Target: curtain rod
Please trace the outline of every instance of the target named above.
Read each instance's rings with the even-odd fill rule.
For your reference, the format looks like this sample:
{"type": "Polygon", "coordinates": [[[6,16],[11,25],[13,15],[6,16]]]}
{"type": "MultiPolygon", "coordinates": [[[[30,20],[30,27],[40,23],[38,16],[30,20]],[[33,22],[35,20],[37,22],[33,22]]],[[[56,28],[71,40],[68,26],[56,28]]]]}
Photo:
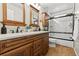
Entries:
{"type": "Polygon", "coordinates": [[[55,16],[49,18],[48,20],[60,18],[64,17],[73,16],[76,14],[70,13],[68,14],[61,16],[57,17],[53,17],[55,16]]]}

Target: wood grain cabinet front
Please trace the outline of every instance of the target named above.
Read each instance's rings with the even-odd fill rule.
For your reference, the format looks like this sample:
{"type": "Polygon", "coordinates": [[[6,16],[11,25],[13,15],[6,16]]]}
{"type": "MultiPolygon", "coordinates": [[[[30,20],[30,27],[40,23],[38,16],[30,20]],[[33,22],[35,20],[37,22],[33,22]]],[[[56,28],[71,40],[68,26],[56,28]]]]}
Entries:
{"type": "Polygon", "coordinates": [[[7,52],[1,55],[4,56],[31,56],[32,54],[32,49],[33,51],[32,46],[34,44],[31,43],[26,45],[25,45],[21,47],[15,49],[7,52]]]}
{"type": "Polygon", "coordinates": [[[41,56],[46,54],[48,50],[49,46],[49,39],[48,35],[49,37],[48,33],[41,33],[43,34],[36,35],[26,36],[12,39],[8,40],[1,40],[0,43],[0,55],[3,56],[41,56]]]}
{"type": "Polygon", "coordinates": [[[24,56],[32,56],[33,54],[33,43],[31,43],[27,45],[26,46],[24,53],[24,56]]]}
{"type": "Polygon", "coordinates": [[[34,46],[33,44],[34,48],[34,54],[35,56],[40,55],[41,55],[42,51],[42,43],[41,45],[42,40],[41,39],[37,39],[39,40],[34,41],[34,46]],[[39,51],[40,51],[40,52],[39,53],[39,51]]]}
{"type": "Polygon", "coordinates": [[[42,45],[43,45],[42,48],[42,54],[44,55],[48,52],[49,44],[49,38],[48,34],[46,34],[43,36],[42,45]]]}

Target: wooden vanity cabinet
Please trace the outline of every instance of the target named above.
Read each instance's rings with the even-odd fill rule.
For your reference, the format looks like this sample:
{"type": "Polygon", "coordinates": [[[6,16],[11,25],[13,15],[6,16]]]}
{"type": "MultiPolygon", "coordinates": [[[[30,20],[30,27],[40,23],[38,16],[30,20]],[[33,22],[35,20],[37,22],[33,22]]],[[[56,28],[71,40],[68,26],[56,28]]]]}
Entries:
{"type": "Polygon", "coordinates": [[[43,48],[42,46],[43,51],[42,54],[45,55],[48,51],[49,46],[49,42],[48,38],[49,40],[48,36],[45,36],[42,42],[43,42],[43,48]]]}
{"type": "Polygon", "coordinates": [[[43,39],[38,38],[35,42],[34,40],[34,56],[37,56],[40,55],[38,56],[42,55],[42,42],[41,44],[42,40],[43,39]]]}
{"type": "Polygon", "coordinates": [[[31,43],[27,45],[26,46],[24,53],[24,56],[32,56],[33,54],[33,43],[31,43]]]}
{"type": "Polygon", "coordinates": [[[49,43],[48,37],[48,33],[43,33],[41,34],[33,35],[21,37],[13,39],[5,40],[1,40],[0,43],[0,55],[3,56],[41,56],[46,54],[48,50],[49,46],[47,45],[49,45],[48,41],[49,43]]]}
{"type": "Polygon", "coordinates": [[[34,44],[31,43],[26,45],[25,45],[21,47],[15,49],[7,52],[1,55],[6,56],[29,56],[33,55],[32,52],[32,47],[33,49],[32,45],[34,44]]]}
{"type": "Polygon", "coordinates": [[[24,46],[19,48],[18,48],[7,52],[1,55],[6,56],[20,56],[24,55],[24,51],[25,47],[24,46]]]}

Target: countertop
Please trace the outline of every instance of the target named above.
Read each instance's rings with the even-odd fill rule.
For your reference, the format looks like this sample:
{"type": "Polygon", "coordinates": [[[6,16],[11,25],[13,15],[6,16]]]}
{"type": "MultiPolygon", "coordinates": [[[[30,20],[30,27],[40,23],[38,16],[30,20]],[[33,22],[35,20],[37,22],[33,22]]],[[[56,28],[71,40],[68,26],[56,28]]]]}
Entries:
{"type": "Polygon", "coordinates": [[[14,33],[4,34],[0,34],[0,40],[5,40],[9,39],[16,38],[24,36],[32,35],[44,33],[49,32],[47,31],[37,31],[35,32],[28,32],[18,33],[14,33]]]}

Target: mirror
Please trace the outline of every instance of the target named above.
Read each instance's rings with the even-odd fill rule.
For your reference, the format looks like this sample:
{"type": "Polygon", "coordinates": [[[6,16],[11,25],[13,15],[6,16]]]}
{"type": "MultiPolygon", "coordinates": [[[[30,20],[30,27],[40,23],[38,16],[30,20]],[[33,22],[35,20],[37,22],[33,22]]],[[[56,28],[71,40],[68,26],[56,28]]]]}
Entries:
{"type": "Polygon", "coordinates": [[[3,3],[3,15],[4,17],[3,18],[4,22],[3,20],[4,24],[8,25],[19,26],[25,26],[26,25],[25,22],[25,4],[23,3],[3,3]]]}
{"type": "Polygon", "coordinates": [[[38,25],[39,17],[39,10],[38,10],[34,7],[31,5],[30,6],[30,24],[34,24],[38,25]]]}
{"type": "Polygon", "coordinates": [[[16,21],[21,22],[23,22],[23,13],[22,4],[20,3],[8,3],[7,6],[7,16],[8,20],[16,21]]]}

